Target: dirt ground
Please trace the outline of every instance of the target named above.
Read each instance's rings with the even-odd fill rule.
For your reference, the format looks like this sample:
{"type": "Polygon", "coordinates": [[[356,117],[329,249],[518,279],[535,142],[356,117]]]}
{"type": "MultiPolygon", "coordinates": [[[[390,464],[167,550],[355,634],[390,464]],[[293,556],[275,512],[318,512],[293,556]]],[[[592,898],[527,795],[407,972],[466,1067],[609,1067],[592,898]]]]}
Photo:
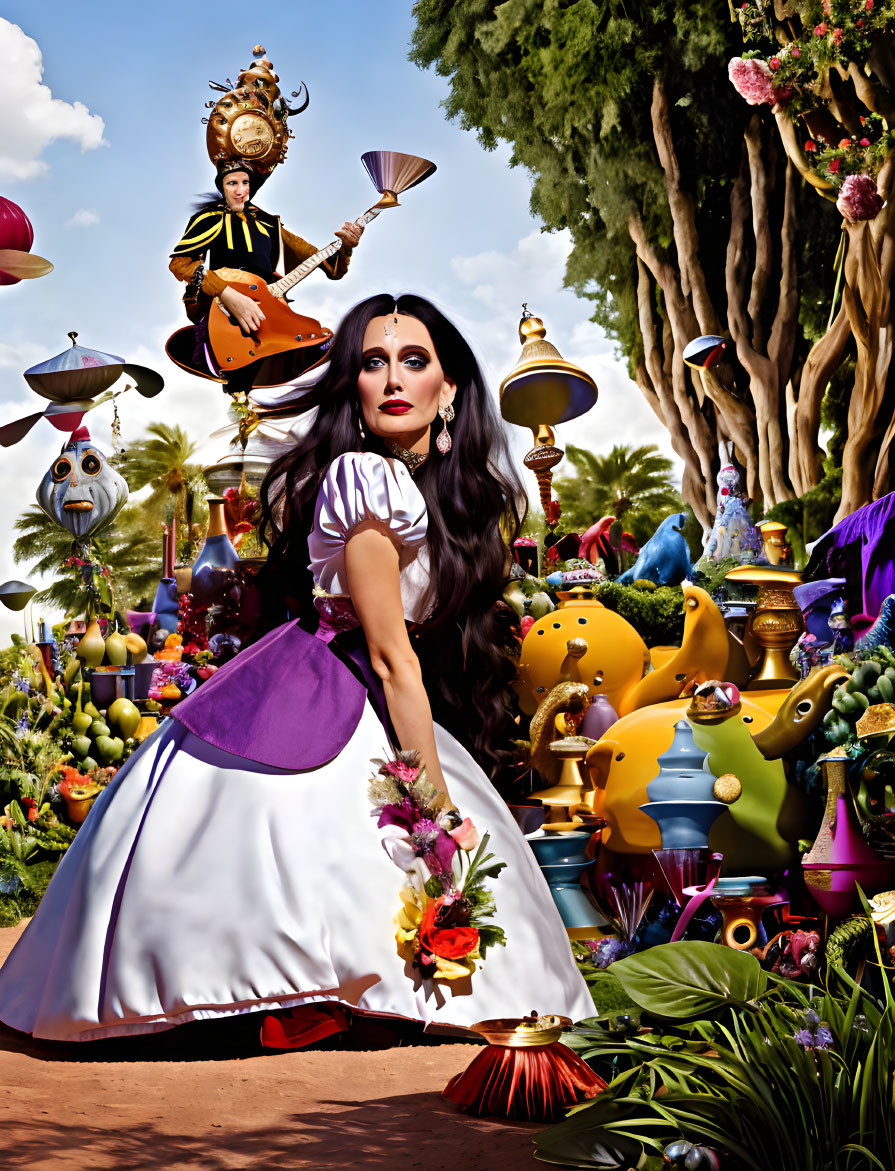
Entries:
{"type": "MultiPolygon", "coordinates": [[[[239,1019],[196,1023],[157,1036],[68,1046],[36,1041],[0,1026],[0,1167],[53,1171],[59,1168],[195,1168],[207,1171],[235,1168],[347,1168],[438,1171],[498,1171],[535,1166],[531,1138],[541,1127],[468,1118],[439,1096],[442,1089],[477,1054],[476,1046],[454,1043],[413,1044],[371,1051],[260,1052],[257,1019],[239,1019]]],[[[0,963],[6,957],[23,925],[0,930],[0,963]]]]}

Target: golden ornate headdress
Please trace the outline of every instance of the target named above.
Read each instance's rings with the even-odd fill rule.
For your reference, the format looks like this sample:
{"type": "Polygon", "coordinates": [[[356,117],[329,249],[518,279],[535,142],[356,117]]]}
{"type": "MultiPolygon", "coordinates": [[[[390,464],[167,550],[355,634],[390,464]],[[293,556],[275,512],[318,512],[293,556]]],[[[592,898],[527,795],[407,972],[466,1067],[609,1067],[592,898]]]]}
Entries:
{"type": "Polygon", "coordinates": [[[247,172],[255,177],[254,187],[263,183],[277,165],[284,161],[291,132],[287,126],[287,117],[303,112],[307,107],[310,98],[303,82],[300,91],[292,91],[292,97],[299,97],[304,90],[304,101],[295,108],[289,107],[278,86],[279,79],[262,46],[258,45],[253,49],[254,63],[241,72],[235,85],[228,79],[226,84],[209,82],[211,88],[222,92],[223,96],[215,102],[209,101],[205,106],[213,111],[207,119],[207,148],[210,159],[217,169],[219,178],[240,163],[248,164],[247,172]]]}

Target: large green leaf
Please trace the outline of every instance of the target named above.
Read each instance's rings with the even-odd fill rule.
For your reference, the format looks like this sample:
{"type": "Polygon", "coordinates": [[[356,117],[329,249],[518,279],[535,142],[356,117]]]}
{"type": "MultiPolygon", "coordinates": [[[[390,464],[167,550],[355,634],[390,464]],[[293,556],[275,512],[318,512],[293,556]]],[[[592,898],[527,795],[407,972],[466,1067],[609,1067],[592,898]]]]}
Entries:
{"type": "Polygon", "coordinates": [[[613,963],[611,972],[621,984],[628,996],[645,1010],[656,1016],[675,1019],[711,1015],[728,1005],[740,1005],[760,995],[767,988],[767,979],[756,958],[750,954],[708,942],[683,941],[657,946],[613,963]]]}

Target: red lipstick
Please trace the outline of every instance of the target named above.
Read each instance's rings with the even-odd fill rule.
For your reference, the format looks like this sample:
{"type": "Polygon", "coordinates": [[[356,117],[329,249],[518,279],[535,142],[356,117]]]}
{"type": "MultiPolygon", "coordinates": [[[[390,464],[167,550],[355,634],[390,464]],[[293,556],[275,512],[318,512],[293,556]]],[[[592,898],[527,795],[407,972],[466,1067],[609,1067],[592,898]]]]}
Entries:
{"type": "Polygon", "coordinates": [[[404,415],[413,409],[412,405],[403,400],[397,399],[393,399],[384,403],[378,408],[380,412],[396,415],[404,415]]]}

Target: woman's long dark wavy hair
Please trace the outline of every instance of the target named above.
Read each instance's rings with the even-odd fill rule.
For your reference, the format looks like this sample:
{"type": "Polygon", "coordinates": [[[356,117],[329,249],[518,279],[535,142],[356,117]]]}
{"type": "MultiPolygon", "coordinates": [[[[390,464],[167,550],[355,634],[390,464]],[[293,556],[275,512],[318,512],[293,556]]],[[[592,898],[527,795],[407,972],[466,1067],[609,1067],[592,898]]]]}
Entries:
{"type": "Polygon", "coordinates": [[[500,600],[508,576],[509,552],[524,517],[524,494],[520,481],[511,468],[507,444],[498,416],[471,348],[454,325],[431,302],[409,293],[396,298],[383,294],[366,299],[349,311],[338,329],[330,351],[328,368],[317,383],[295,400],[295,411],[317,408],[316,419],[295,447],[273,464],[261,488],[262,512],[261,533],[269,549],[264,595],[292,599],[292,610],[309,627],[315,622],[308,545],[318,491],[330,463],[341,454],[365,450],[391,455],[375,436],[362,437],[357,385],[362,366],[363,336],[370,320],[393,312],[414,317],[427,327],[445,374],[456,383],[451,452],[445,457],[434,451],[413,477],[427,504],[431,616],[411,633],[435,717],[482,757],[500,760],[499,743],[507,736],[506,692],[515,672],[507,653],[517,619],[500,600]]]}

